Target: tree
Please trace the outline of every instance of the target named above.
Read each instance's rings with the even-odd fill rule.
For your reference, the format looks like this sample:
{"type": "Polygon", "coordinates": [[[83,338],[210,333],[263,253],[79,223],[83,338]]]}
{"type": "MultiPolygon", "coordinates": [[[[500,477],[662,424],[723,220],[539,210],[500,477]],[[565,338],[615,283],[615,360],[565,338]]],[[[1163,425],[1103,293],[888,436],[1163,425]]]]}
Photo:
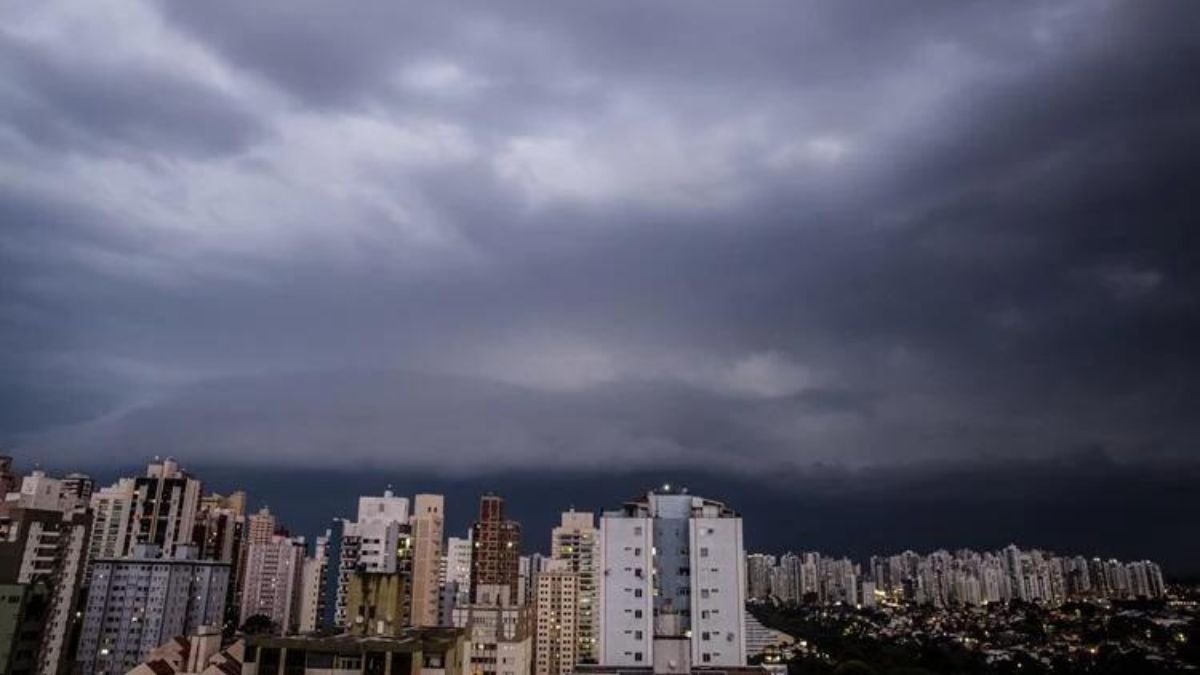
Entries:
{"type": "Polygon", "coordinates": [[[241,627],[241,633],[248,635],[262,635],[277,633],[277,627],[270,617],[260,614],[249,616],[241,627]]]}

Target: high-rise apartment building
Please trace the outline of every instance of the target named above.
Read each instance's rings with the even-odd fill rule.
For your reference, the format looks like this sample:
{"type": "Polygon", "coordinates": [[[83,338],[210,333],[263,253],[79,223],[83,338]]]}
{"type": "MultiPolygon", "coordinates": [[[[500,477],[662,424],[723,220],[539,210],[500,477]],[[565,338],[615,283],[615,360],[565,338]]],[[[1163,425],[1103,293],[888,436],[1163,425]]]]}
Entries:
{"type": "Polygon", "coordinates": [[[599,536],[593,513],[572,510],[562,513],[560,525],[552,529],[550,557],[552,561],[560,562],[578,576],[578,607],[576,655],[580,663],[595,663],[597,659],[597,647],[600,618],[598,606],[599,600],[598,596],[600,560],[599,536]]]}
{"type": "Polygon", "coordinates": [[[600,662],[607,666],[644,666],[655,663],[655,626],[672,626],[687,638],[691,663],[701,667],[742,665],[746,664],[744,618],[746,577],[741,518],[724,504],[665,487],[602,515],[600,533],[602,569],[600,579],[601,613],[599,646],[600,662]]]}
{"type": "Polygon", "coordinates": [[[280,633],[285,634],[294,632],[298,627],[302,568],[306,550],[305,539],[273,535],[268,543],[251,543],[247,549],[244,580],[241,601],[239,623],[244,624],[251,616],[264,616],[269,618],[280,633]]]}
{"type": "Polygon", "coordinates": [[[504,587],[507,594],[506,603],[515,604],[519,586],[520,524],[505,518],[503,498],[490,494],[481,497],[478,519],[473,526],[471,535],[473,546],[471,565],[472,602],[478,603],[478,589],[482,586],[504,587]]]}
{"type": "Polygon", "coordinates": [[[343,521],[339,559],[334,619],[334,626],[349,627],[348,607],[350,587],[353,576],[358,573],[391,574],[411,574],[412,554],[409,518],[409,499],[402,497],[396,497],[389,488],[382,497],[366,496],[359,499],[356,521],[343,521]]]}
{"type": "Polygon", "coordinates": [[[222,562],[197,560],[195,547],[187,545],[176,546],[174,557],[161,557],[157,546],[137,545],[128,558],[94,560],[92,580],[80,635],[77,660],[80,675],[122,675],[144,661],[151,651],[177,636],[194,634],[202,626],[219,626],[222,620],[230,565],[222,562]]]}
{"type": "Polygon", "coordinates": [[[69,641],[78,622],[77,607],[86,564],[88,535],[91,528],[90,511],[77,511],[70,502],[47,498],[44,488],[58,489],[59,482],[43,476],[30,475],[24,479],[35,484],[28,487],[22,484],[21,493],[10,493],[6,502],[0,506],[0,583],[42,588],[36,592],[48,603],[43,610],[38,610],[40,637],[33,664],[40,675],[54,675],[69,669],[68,656],[69,641]],[[30,504],[57,504],[63,509],[35,508],[30,504]]]}
{"type": "MultiPolygon", "coordinates": [[[[129,545],[136,480],[131,478],[122,478],[116,483],[93,493],[90,500],[93,516],[93,523],[89,546],[89,560],[118,558],[124,556],[129,550],[129,545]]],[[[86,574],[90,582],[91,567],[90,563],[86,574]]]]}
{"type": "Polygon", "coordinates": [[[298,628],[299,633],[310,633],[320,629],[325,609],[325,602],[331,531],[327,529],[324,534],[316,539],[313,555],[304,559],[302,568],[298,628]]]}
{"type": "Polygon", "coordinates": [[[146,544],[157,546],[168,555],[172,555],[176,546],[191,544],[201,495],[201,483],[184,472],[172,458],[149,464],[145,477],[136,478],[131,529],[131,543],[136,544],[146,544]]]}
{"type": "Polygon", "coordinates": [[[444,499],[442,495],[418,494],[414,500],[413,514],[410,519],[413,547],[411,597],[411,622],[413,626],[424,627],[438,626],[439,620],[439,568],[442,560],[444,525],[444,499]]]}
{"type": "Polygon", "coordinates": [[[468,536],[464,538],[451,537],[447,539],[446,550],[441,568],[441,593],[440,624],[450,625],[453,607],[470,604],[470,582],[472,551],[473,547],[468,530],[468,536]]]}
{"type": "Polygon", "coordinates": [[[564,675],[571,673],[580,659],[579,623],[580,617],[581,574],[570,569],[568,562],[564,560],[553,560],[547,569],[536,576],[533,598],[535,628],[533,636],[534,654],[534,675],[564,675]]]}

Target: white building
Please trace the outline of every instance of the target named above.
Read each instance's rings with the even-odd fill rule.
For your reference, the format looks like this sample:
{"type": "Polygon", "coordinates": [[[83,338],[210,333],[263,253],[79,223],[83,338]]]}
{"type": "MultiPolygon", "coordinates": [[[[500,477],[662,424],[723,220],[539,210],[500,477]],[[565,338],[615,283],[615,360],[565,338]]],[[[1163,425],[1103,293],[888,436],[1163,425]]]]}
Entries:
{"type": "Polygon", "coordinates": [[[8,503],[18,505],[23,508],[62,512],[70,509],[64,496],[62,480],[47,476],[44,471],[35,470],[22,478],[19,492],[7,494],[6,499],[8,503]]]}
{"type": "Polygon", "coordinates": [[[342,627],[347,625],[346,609],[351,575],[356,572],[384,573],[388,574],[397,572],[399,561],[397,554],[401,537],[407,532],[409,524],[409,500],[404,497],[396,497],[390,489],[385,491],[383,497],[365,496],[359,499],[356,521],[344,521],[340,549],[334,620],[335,626],[342,627]]]}
{"type": "Polygon", "coordinates": [[[451,537],[447,539],[441,572],[441,605],[440,609],[441,623],[445,625],[451,625],[452,611],[454,607],[468,604],[470,600],[470,585],[472,550],[472,543],[469,530],[466,538],[451,537]]]}
{"type": "Polygon", "coordinates": [[[136,480],[131,478],[122,478],[116,483],[92,494],[90,501],[93,512],[92,530],[89,546],[89,556],[91,560],[123,557],[129,549],[128,545],[136,480]]]}
{"type": "Polygon", "coordinates": [[[130,558],[94,560],[92,581],[78,646],[77,661],[81,675],[122,675],[145,660],[151,651],[177,636],[194,634],[203,626],[220,626],[222,621],[229,575],[229,564],[221,562],[194,560],[195,549],[188,546],[176,547],[175,557],[159,558],[159,548],[151,546],[136,546],[130,558]]]}
{"type": "Polygon", "coordinates": [[[653,663],[655,615],[677,615],[682,635],[690,639],[690,663],[700,667],[745,665],[746,661],[744,618],[746,577],[741,518],[724,504],[664,488],[602,515],[600,531],[601,562],[599,656],[605,666],[646,666],[653,663]]]}
{"type": "Polygon", "coordinates": [[[300,617],[301,575],[307,545],[302,537],[291,538],[273,534],[270,543],[255,543],[248,546],[245,564],[244,584],[242,591],[239,622],[244,624],[248,618],[258,615],[269,617],[283,635],[296,631],[300,617]]]}

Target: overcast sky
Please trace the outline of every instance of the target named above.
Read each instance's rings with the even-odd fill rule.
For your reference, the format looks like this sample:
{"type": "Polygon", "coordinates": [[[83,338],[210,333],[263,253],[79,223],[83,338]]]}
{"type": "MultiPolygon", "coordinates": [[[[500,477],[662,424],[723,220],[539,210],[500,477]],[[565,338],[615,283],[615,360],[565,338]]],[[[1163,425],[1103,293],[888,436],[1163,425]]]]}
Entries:
{"type": "Polygon", "coordinates": [[[1196,459],[1200,393],[1200,243],[1197,232],[1200,131],[1200,2],[1181,1],[939,2],[876,1],[411,3],[207,0],[203,2],[9,0],[0,9],[0,433],[11,452],[42,462],[131,461],[161,452],[211,463],[364,464],[438,470],[679,466],[761,472],[818,464],[863,467],[942,461],[1041,459],[1099,451],[1124,461],[1196,459]]]}

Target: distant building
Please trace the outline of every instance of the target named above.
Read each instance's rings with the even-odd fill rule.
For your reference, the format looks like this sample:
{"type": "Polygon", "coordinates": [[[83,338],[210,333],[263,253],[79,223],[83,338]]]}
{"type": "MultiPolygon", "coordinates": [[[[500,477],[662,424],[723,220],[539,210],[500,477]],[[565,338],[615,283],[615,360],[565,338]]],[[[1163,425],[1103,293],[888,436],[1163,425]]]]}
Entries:
{"type": "Polygon", "coordinates": [[[325,611],[330,541],[332,532],[326,529],[325,534],[316,538],[313,556],[304,558],[301,575],[298,628],[298,632],[303,633],[313,632],[321,628],[325,611]]]}
{"type": "Polygon", "coordinates": [[[409,520],[409,499],[402,497],[396,497],[389,488],[382,497],[364,496],[359,499],[357,517],[355,521],[343,521],[342,528],[334,618],[334,626],[348,627],[347,606],[351,580],[354,574],[361,572],[387,574],[411,574],[412,554],[409,520]]]}
{"type": "Polygon", "coordinates": [[[20,477],[12,468],[13,460],[11,456],[4,455],[0,457],[0,502],[4,501],[8,493],[18,491],[21,482],[20,477]]]}
{"type": "MultiPolygon", "coordinates": [[[[93,513],[93,522],[89,545],[89,560],[108,559],[122,557],[130,550],[129,546],[133,516],[133,508],[136,480],[132,478],[122,478],[117,483],[93,492],[90,502],[93,513]]],[[[90,584],[91,565],[89,564],[86,575],[90,584]]]]}
{"type": "Polygon", "coordinates": [[[470,583],[472,552],[473,546],[469,534],[466,538],[448,537],[441,567],[441,598],[439,612],[441,625],[451,625],[452,610],[456,606],[470,604],[470,583]]]}
{"type": "Polygon", "coordinates": [[[195,560],[196,549],[190,546],[176,546],[174,557],[162,557],[158,546],[137,545],[129,558],[98,560],[94,562],[92,584],[90,588],[79,641],[77,660],[80,675],[122,675],[147,659],[151,651],[177,636],[195,634],[204,626],[221,626],[229,574],[229,563],[195,560]]]}
{"type": "Polygon", "coordinates": [[[241,600],[239,623],[244,624],[250,617],[259,615],[269,617],[280,633],[287,634],[297,630],[300,614],[301,575],[306,549],[304,538],[273,535],[268,543],[253,543],[248,546],[245,567],[245,577],[241,600]]]}
{"type": "Polygon", "coordinates": [[[439,600],[440,596],[439,569],[442,560],[445,510],[443,496],[431,494],[417,494],[414,500],[414,508],[410,523],[413,544],[411,622],[413,626],[430,627],[439,625],[439,600]]]}
{"type": "Polygon", "coordinates": [[[130,545],[139,544],[156,546],[170,557],[178,545],[191,545],[201,494],[201,483],[183,471],[172,458],[148,464],[146,475],[135,480],[130,545]]]}
{"type": "Polygon", "coordinates": [[[577,660],[584,663],[596,661],[600,621],[599,602],[600,541],[593,514],[589,512],[580,512],[572,509],[561,514],[560,525],[552,529],[550,557],[553,561],[562,561],[566,568],[578,575],[577,660]]]}
{"type": "Polygon", "coordinates": [[[386,573],[357,571],[351,575],[346,607],[347,623],[346,630],[353,635],[366,636],[396,636],[410,627],[411,607],[410,576],[401,572],[386,573]]]}
{"type": "Polygon", "coordinates": [[[466,630],[467,648],[463,656],[461,667],[462,672],[474,675],[529,675],[533,663],[532,640],[532,615],[530,607],[514,604],[510,590],[506,585],[485,585],[475,586],[475,599],[473,603],[455,608],[453,612],[453,626],[466,630]]]}
{"type": "Polygon", "coordinates": [[[570,569],[566,560],[552,561],[550,568],[537,574],[533,596],[534,614],[534,675],[564,675],[571,672],[579,660],[580,574],[570,569]]]}
{"type": "Polygon", "coordinates": [[[519,584],[519,568],[521,528],[519,524],[505,518],[503,498],[490,494],[481,497],[478,518],[472,529],[473,549],[471,563],[471,575],[472,601],[478,603],[479,587],[505,587],[503,592],[511,594],[505,603],[516,603],[519,584]]]}
{"type": "Polygon", "coordinates": [[[746,580],[741,518],[724,504],[663,487],[602,516],[600,531],[602,569],[601,584],[600,663],[606,666],[643,666],[658,662],[655,616],[671,616],[670,624],[678,623],[692,663],[702,666],[743,666],[746,662],[744,612],[746,580]]]}

